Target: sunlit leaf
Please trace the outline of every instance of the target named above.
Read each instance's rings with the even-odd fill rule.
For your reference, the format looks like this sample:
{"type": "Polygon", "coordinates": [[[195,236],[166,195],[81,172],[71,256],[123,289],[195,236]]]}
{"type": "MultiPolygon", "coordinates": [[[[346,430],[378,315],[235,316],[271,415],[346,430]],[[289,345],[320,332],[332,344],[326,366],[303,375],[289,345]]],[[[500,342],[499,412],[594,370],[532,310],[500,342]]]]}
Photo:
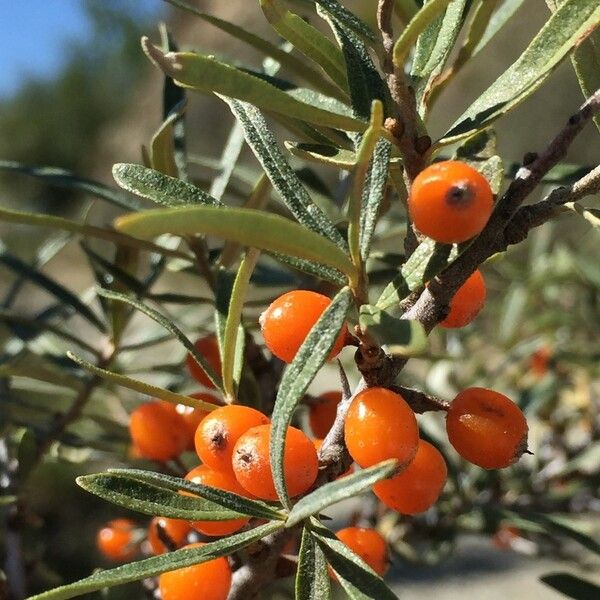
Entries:
{"type": "Polygon", "coordinates": [[[295,583],[295,596],[296,600],[331,600],[331,588],[329,575],[327,569],[327,564],[322,551],[308,528],[302,529],[302,537],[298,561],[298,565],[295,583]]]}

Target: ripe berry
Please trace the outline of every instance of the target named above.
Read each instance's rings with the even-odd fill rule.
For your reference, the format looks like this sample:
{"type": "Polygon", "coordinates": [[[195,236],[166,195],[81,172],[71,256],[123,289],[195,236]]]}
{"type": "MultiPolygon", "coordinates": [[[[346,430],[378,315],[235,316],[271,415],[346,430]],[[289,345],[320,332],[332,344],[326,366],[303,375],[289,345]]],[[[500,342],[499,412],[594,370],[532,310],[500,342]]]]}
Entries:
{"type": "MultiPolygon", "coordinates": [[[[211,469],[204,464],[193,469],[186,475],[185,479],[195,483],[235,493],[244,496],[248,495],[245,490],[231,474],[211,469]]],[[[195,521],[191,522],[192,527],[204,535],[213,536],[222,536],[231,534],[237,531],[249,522],[249,518],[240,518],[221,521],[195,521]]]]}
{"type": "MultiPolygon", "coordinates": [[[[271,424],[252,428],[239,438],[235,446],[232,459],[234,473],[239,483],[249,492],[255,496],[268,500],[277,500],[277,496],[272,475],[269,449],[271,429],[271,424]]],[[[316,450],[311,440],[301,431],[293,427],[289,427],[286,434],[284,458],[284,473],[286,485],[291,498],[307,491],[315,482],[318,472],[318,462],[316,450]]]]}
{"type": "Polygon", "coordinates": [[[159,528],[163,536],[167,538],[171,543],[174,548],[180,547],[184,544],[191,529],[190,524],[184,520],[161,517],[154,517],[149,524],[147,537],[152,554],[157,555],[170,551],[159,534],[159,528]]]}
{"type": "Polygon", "coordinates": [[[411,220],[420,232],[441,243],[458,243],[466,241],[479,234],[485,226],[493,210],[493,195],[488,181],[477,171],[465,163],[458,161],[445,161],[432,164],[417,175],[411,187],[408,203],[411,220]]]}
{"type": "MultiPolygon", "coordinates": [[[[201,338],[196,341],[194,345],[199,354],[203,356],[216,374],[220,375],[222,367],[220,353],[217,338],[213,335],[209,335],[201,338]]],[[[216,387],[209,378],[204,370],[195,360],[189,352],[186,359],[186,365],[192,377],[199,383],[208,388],[214,389],[216,387]]]]}
{"type": "Polygon", "coordinates": [[[129,427],[132,441],[137,450],[142,457],[163,462],[175,458],[185,450],[188,444],[188,434],[184,420],[178,413],[175,406],[163,401],[156,400],[143,404],[135,409],[131,415],[129,427]]]}
{"type": "MultiPolygon", "coordinates": [[[[232,573],[228,560],[223,556],[203,563],[164,573],[159,576],[159,587],[162,600],[201,600],[226,600],[230,592],[232,573]]],[[[203,543],[186,545],[185,548],[201,547],[203,543]]]]}
{"type": "MultiPolygon", "coordinates": [[[[196,431],[200,423],[210,412],[197,408],[193,408],[183,404],[178,404],[176,407],[177,412],[179,413],[185,422],[188,435],[188,439],[187,450],[194,450],[194,440],[196,431]]],[[[201,392],[190,394],[191,397],[219,406],[219,402],[217,398],[210,394],[201,392]]]]}
{"type": "Polygon", "coordinates": [[[310,407],[309,412],[309,423],[313,434],[319,438],[324,438],[331,428],[335,420],[338,405],[342,396],[341,392],[337,391],[330,391],[320,395],[310,407]]]}
{"type": "Polygon", "coordinates": [[[484,306],[486,297],[486,288],[484,279],[480,271],[476,270],[457,291],[450,302],[450,309],[447,317],[439,324],[445,328],[460,328],[472,322],[484,306]]]}
{"type": "Polygon", "coordinates": [[[232,473],[232,455],[235,444],[242,435],[251,428],[260,425],[265,425],[269,423],[269,418],[257,410],[252,408],[239,405],[231,405],[221,407],[211,412],[202,420],[195,433],[195,446],[197,454],[203,463],[216,470],[232,473]]]}
{"type": "Polygon", "coordinates": [[[380,576],[384,575],[388,569],[389,565],[386,542],[380,534],[373,529],[356,527],[348,527],[337,532],[336,536],[351,550],[356,554],[380,576]]]}
{"type": "Polygon", "coordinates": [[[401,473],[391,478],[376,483],[373,487],[374,493],[385,505],[401,513],[410,515],[426,511],[436,502],[444,486],[447,476],[447,468],[443,456],[434,446],[423,440],[420,440],[415,458],[401,473]]]}
{"type": "MultiPolygon", "coordinates": [[[[266,345],[275,356],[288,363],[292,362],[295,356],[311,329],[331,303],[330,298],[316,292],[304,290],[295,290],[282,295],[273,302],[261,315],[259,320],[266,345]]],[[[347,330],[345,324],[336,340],[328,358],[329,360],[334,359],[344,346],[347,330]]]]}
{"type": "Polygon", "coordinates": [[[504,395],[489,389],[475,387],[466,389],[459,393],[451,404],[447,414],[447,430],[449,441],[459,454],[470,462],[487,469],[494,469],[506,467],[517,461],[526,449],[528,428],[524,415],[517,405],[504,395]]]}
{"type": "Polygon", "coordinates": [[[372,466],[382,461],[393,458],[399,460],[402,465],[407,465],[415,456],[419,439],[418,427],[414,413],[410,407],[400,395],[384,388],[372,387],[358,394],[352,402],[345,421],[345,442],[351,457],[363,468],[372,466]]]}
{"type": "Polygon", "coordinates": [[[125,562],[133,559],[139,553],[139,546],[134,539],[134,532],[136,528],[136,524],[132,521],[128,519],[117,519],[109,522],[97,532],[96,542],[98,550],[108,559],[118,562],[125,562]]]}

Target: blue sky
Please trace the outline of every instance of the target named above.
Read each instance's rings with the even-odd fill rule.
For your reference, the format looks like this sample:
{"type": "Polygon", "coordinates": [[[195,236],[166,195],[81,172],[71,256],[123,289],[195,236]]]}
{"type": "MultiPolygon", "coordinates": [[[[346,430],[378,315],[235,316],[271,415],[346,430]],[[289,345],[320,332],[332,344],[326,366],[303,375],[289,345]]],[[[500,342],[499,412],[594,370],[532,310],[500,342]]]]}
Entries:
{"type": "MultiPolygon", "coordinates": [[[[61,67],[65,42],[74,39],[83,39],[90,34],[83,7],[85,2],[100,2],[104,0],[0,0],[0,97],[4,97],[17,90],[21,81],[31,76],[49,77],[61,67]]],[[[165,5],[161,0],[120,0],[125,4],[133,2],[149,11],[157,11],[165,5]]]]}

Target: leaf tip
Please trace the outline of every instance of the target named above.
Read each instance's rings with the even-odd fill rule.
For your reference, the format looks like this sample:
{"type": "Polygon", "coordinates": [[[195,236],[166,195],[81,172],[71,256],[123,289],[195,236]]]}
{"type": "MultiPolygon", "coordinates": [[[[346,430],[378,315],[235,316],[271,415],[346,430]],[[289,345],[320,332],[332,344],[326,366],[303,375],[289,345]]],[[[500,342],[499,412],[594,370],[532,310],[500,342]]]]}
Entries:
{"type": "Polygon", "coordinates": [[[154,66],[160,69],[168,75],[174,78],[177,73],[182,70],[182,66],[177,59],[177,54],[173,52],[164,53],[161,49],[153,44],[147,36],[143,36],[141,39],[141,45],[144,52],[154,66]]]}

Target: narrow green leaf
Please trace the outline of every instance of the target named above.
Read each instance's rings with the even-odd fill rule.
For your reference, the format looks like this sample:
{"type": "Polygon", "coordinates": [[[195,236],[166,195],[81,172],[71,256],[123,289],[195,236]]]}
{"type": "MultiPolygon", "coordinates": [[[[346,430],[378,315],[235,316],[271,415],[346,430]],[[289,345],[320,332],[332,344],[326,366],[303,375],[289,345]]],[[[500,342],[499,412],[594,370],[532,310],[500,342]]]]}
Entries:
{"type": "Polygon", "coordinates": [[[369,26],[352,12],[336,0],[315,0],[315,3],[337,20],[342,25],[360,38],[371,42],[375,42],[377,37],[369,26]]]}
{"type": "Polygon", "coordinates": [[[565,596],[574,600],[590,600],[600,597],[600,586],[590,581],[578,577],[573,574],[565,572],[557,572],[555,573],[549,573],[539,578],[541,582],[565,596]]]}
{"type": "Polygon", "coordinates": [[[218,175],[212,180],[210,188],[210,195],[218,200],[221,200],[225,192],[236,167],[236,164],[238,160],[244,144],[244,133],[239,121],[234,121],[234,124],[230,132],[221,156],[218,175]]]}
{"type": "Polygon", "coordinates": [[[319,513],[327,507],[347,498],[358,495],[367,490],[374,484],[391,476],[397,468],[399,463],[394,458],[326,484],[299,500],[293,507],[286,522],[286,527],[292,527],[311,516],[319,513]]]}
{"type": "MultiPolygon", "coordinates": [[[[152,138],[150,146],[151,165],[153,169],[163,174],[174,178],[178,177],[178,168],[175,159],[175,142],[174,144],[175,130],[174,123],[181,119],[185,105],[184,103],[179,111],[175,111],[168,116],[155,133],[152,138]]],[[[165,79],[172,82],[172,78],[166,77],[165,79]]]]}
{"type": "Polygon", "coordinates": [[[422,354],[427,346],[427,336],[425,330],[419,322],[397,318],[374,305],[364,305],[360,307],[359,324],[363,330],[368,330],[379,343],[386,345],[389,353],[407,356],[422,354]]]}
{"type": "Polygon", "coordinates": [[[0,221],[23,224],[62,230],[79,234],[87,238],[94,238],[106,240],[114,243],[167,256],[185,259],[192,259],[189,254],[128,236],[116,231],[79,223],[65,218],[44,214],[37,214],[0,208],[0,221]]]}
{"type": "Polygon", "coordinates": [[[335,244],[322,236],[286,218],[256,210],[238,208],[194,207],[190,208],[153,210],[137,214],[133,213],[116,220],[116,228],[127,233],[147,239],[164,233],[189,234],[201,233],[219,236],[248,246],[318,262],[336,268],[353,278],[357,272],[349,257],[335,244]]]}
{"type": "Polygon", "coordinates": [[[195,205],[221,206],[222,203],[194,185],[169,176],[141,165],[121,163],[117,163],[113,167],[112,171],[114,179],[120,187],[163,206],[172,207],[195,205]]]}
{"type": "Polygon", "coordinates": [[[366,262],[369,257],[371,245],[381,205],[384,198],[386,189],[392,149],[391,143],[383,138],[377,141],[363,188],[360,233],[360,251],[362,260],[366,262]]]}
{"type": "Polygon", "coordinates": [[[271,443],[270,454],[275,487],[282,503],[286,506],[290,505],[284,478],[284,448],[286,433],[295,410],[318,371],[325,362],[345,321],[352,299],[351,291],[346,287],[337,294],[310,331],[291,364],[286,367],[279,388],[272,417],[271,443]]]}
{"type": "MultiPolygon", "coordinates": [[[[579,83],[585,98],[590,97],[596,90],[600,89],[600,31],[596,31],[580,44],[574,53],[571,58],[579,83]]],[[[600,130],[600,116],[597,115],[593,118],[597,128],[600,130]]]]}
{"type": "Polygon", "coordinates": [[[305,527],[302,531],[302,537],[295,582],[295,596],[296,600],[331,600],[331,588],[329,575],[327,569],[327,564],[323,552],[317,544],[309,529],[305,527]]]}
{"type": "Polygon", "coordinates": [[[429,0],[419,11],[409,23],[400,35],[394,46],[393,53],[393,58],[394,64],[401,69],[405,60],[410,50],[428,25],[440,14],[445,10],[447,6],[452,0],[429,0]]]}
{"type": "Polygon", "coordinates": [[[349,114],[347,107],[337,100],[314,92],[298,88],[286,92],[260,78],[215,59],[214,57],[191,53],[169,53],[165,55],[157,48],[153,46],[144,38],[144,47],[149,56],[168,74],[174,78],[178,84],[205,93],[215,93],[251,103],[259,108],[319,125],[350,131],[363,131],[366,125],[349,114]]]}
{"type": "MultiPolygon", "coordinates": [[[[226,396],[232,399],[236,398],[236,390],[241,372],[242,357],[239,352],[240,348],[239,340],[243,344],[244,336],[244,331],[241,325],[242,312],[250,278],[261,252],[251,247],[241,262],[233,285],[226,322],[224,330],[222,354],[222,366],[223,388],[226,396]],[[238,368],[235,368],[237,362],[238,368]]],[[[243,345],[240,350],[243,354],[243,345]]]]}
{"type": "Polygon", "coordinates": [[[513,108],[537,89],[560,63],[600,22],[600,7],[597,0],[567,0],[550,18],[517,61],[494,82],[459,118],[439,143],[441,145],[452,143],[478,130],[487,126],[513,108]]]}
{"type": "Polygon", "coordinates": [[[288,10],[280,0],[260,0],[261,7],[266,18],[280,36],[288,41],[308,58],[321,67],[326,74],[332,79],[341,90],[347,90],[348,82],[344,66],[344,60],[339,48],[319,31],[299,16],[288,10]]]}
{"type": "MultiPolygon", "coordinates": [[[[424,65],[414,65],[411,74],[416,80],[416,91],[417,105],[421,116],[426,115],[429,96],[436,79],[440,74],[453,48],[464,21],[465,14],[466,0],[451,0],[447,7],[444,16],[439,18],[439,27],[433,24],[433,29],[437,31],[434,36],[435,40],[424,65]]],[[[420,37],[428,35],[428,27],[420,37]]]]}
{"type": "Polygon", "coordinates": [[[489,42],[507,23],[514,15],[524,2],[526,0],[503,0],[501,5],[492,15],[480,38],[471,51],[470,58],[479,53],[489,42]]]}
{"type": "Polygon", "coordinates": [[[388,88],[382,79],[369,53],[368,49],[361,39],[328,12],[320,9],[320,13],[329,23],[342,50],[343,54],[352,107],[355,115],[362,119],[369,119],[371,111],[371,105],[374,100],[380,100],[386,108],[386,112],[390,112],[390,101],[388,88]]]}
{"type": "Polygon", "coordinates": [[[155,472],[136,469],[110,469],[110,473],[118,476],[126,477],[168,490],[177,491],[181,490],[194,494],[234,512],[256,517],[257,518],[276,519],[281,520],[285,519],[285,515],[276,509],[261,501],[251,499],[229,492],[183,479],[155,472]]]}
{"type": "Polygon", "coordinates": [[[395,13],[400,19],[406,25],[417,13],[419,9],[419,3],[415,0],[397,0],[394,4],[395,13]]]}
{"type": "Polygon", "coordinates": [[[191,355],[197,363],[205,372],[216,388],[223,389],[221,377],[215,372],[207,360],[195,347],[189,338],[171,321],[155,310],[149,307],[142,302],[135,299],[130,296],[109,290],[103,289],[99,289],[98,294],[103,297],[114,301],[123,302],[135,308],[159,324],[175,336],[191,355]]]}
{"type": "Polygon", "coordinates": [[[215,406],[192,397],[180,394],[119,374],[103,369],[99,368],[70,352],[67,352],[67,357],[84,369],[99,377],[117,385],[175,404],[182,404],[206,411],[214,410],[215,406]]]}
{"type": "Polygon", "coordinates": [[[69,171],[58,167],[42,166],[32,166],[13,161],[6,161],[0,160],[0,171],[16,172],[37,178],[52,186],[74,190],[90,194],[127,210],[137,210],[141,207],[139,201],[119,191],[92,180],[81,178],[69,171]]]}
{"type": "Polygon", "coordinates": [[[276,139],[270,131],[260,111],[249,104],[240,102],[230,98],[224,98],[243,128],[247,142],[264,169],[274,188],[280,195],[283,201],[298,221],[307,228],[326,237],[337,244],[342,250],[346,247],[343,238],[329,217],[315,204],[279,149],[276,139]]]}
{"type": "Polygon", "coordinates": [[[143,514],[177,519],[219,521],[238,518],[246,513],[224,509],[221,505],[202,498],[183,495],[175,491],[149,484],[145,482],[115,474],[101,473],[77,477],[77,484],[85,490],[109,502],[143,514]]]}
{"type": "Polygon", "coordinates": [[[399,600],[396,596],[376,573],[358,556],[349,549],[344,543],[339,540],[327,529],[313,519],[311,523],[311,528],[315,533],[315,538],[327,561],[335,572],[341,585],[351,600],[399,600]]]}
{"type": "Polygon", "coordinates": [[[10,506],[8,505],[14,504],[18,501],[18,497],[14,495],[4,495],[0,497],[0,507],[10,506]]]}
{"type": "Polygon", "coordinates": [[[311,275],[334,284],[339,287],[344,285],[347,281],[346,276],[338,270],[315,262],[274,252],[269,253],[276,259],[293,268],[300,271],[311,275]]]}
{"type": "Polygon", "coordinates": [[[246,29],[228,21],[220,19],[210,14],[203,13],[183,0],[164,0],[175,6],[189,12],[256,49],[262,54],[275,60],[288,70],[302,78],[324,93],[335,95],[337,89],[325,81],[319,71],[313,69],[304,61],[262,37],[254,34],[246,29]]]}
{"type": "Polygon", "coordinates": [[[32,469],[37,465],[37,445],[35,435],[31,428],[23,428],[16,441],[17,443],[18,474],[19,480],[24,483],[32,469]]]}
{"type": "Polygon", "coordinates": [[[301,143],[286,141],[285,146],[294,156],[326,166],[334,167],[340,169],[351,170],[356,161],[356,155],[353,151],[341,149],[333,146],[323,144],[301,143]]]}
{"type": "Polygon", "coordinates": [[[29,265],[16,256],[9,252],[0,240],[0,264],[26,279],[42,290],[55,298],[63,305],[70,306],[79,315],[90,323],[101,332],[106,332],[106,326],[102,320],[85,304],[72,292],[65,287],[35,268],[29,265]]]}
{"type": "Polygon", "coordinates": [[[269,523],[244,532],[198,547],[187,549],[183,549],[124,565],[111,569],[98,572],[78,582],[62,586],[54,589],[28,598],[27,600],[64,600],[98,591],[105,588],[153,577],[162,573],[202,563],[223,556],[231,554],[273,533],[282,527],[280,523],[269,523]]]}

